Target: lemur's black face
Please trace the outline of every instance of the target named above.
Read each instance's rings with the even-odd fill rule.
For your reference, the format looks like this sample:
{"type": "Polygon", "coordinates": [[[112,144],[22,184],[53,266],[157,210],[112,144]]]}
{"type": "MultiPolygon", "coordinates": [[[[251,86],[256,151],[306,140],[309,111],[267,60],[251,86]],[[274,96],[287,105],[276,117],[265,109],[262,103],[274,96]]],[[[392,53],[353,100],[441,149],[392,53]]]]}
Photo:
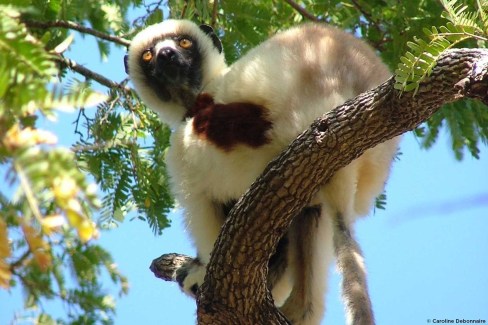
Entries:
{"type": "Polygon", "coordinates": [[[213,70],[207,71],[214,65],[208,64],[222,59],[222,44],[210,26],[205,25],[197,26],[191,23],[168,20],[162,23],[148,27],[136,36],[132,42],[126,62],[126,69],[139,92],[145,100],[151,102],[153,106],[162,107],[152,100],[154,96],[163,102],[180,104],[187,109],[192,108],[196,97],[202,90],[202,83],[213,70]],[[219,53],[215,54],[215,48],[219,53]]]}
{"type": "Polygon", "coordinates": [[[202,58],[195,40],[188,36],[180,35],[168,35],[163,38],[154,42],[152,46],[144,50],[141,54],[139,59],[140,65],[148,81],[148,85],[151,85],[158,96],[165,101],[181,101],[186,104],[186,102],[193,99],[193,95],[198,93],[201,87],[202,78],[201,69],[202,58]]]}

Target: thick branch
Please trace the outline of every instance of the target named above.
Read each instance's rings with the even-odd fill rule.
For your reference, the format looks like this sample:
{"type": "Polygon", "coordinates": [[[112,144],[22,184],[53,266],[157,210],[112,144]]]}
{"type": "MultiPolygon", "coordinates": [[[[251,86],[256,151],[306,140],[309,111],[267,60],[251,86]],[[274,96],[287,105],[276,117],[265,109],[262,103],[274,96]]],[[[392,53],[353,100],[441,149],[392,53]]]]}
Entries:
{"type": "Polygon", "coordinates": [[[24,22],[28,27],[45,29],[52,28],[63,28],[75,30],[85,34],[89,34],[101,39],[105,40],[128,47],[130,45],[130,41],[116,36],[110,35],[82,25],[69,21],[55,20],[57,21],[44,21],[46,22],[30,20],[26,20],[22,22],[24,22]]]}
{"type": "MultiPolygon", "coordinates": [[[[273,306],[271,297],[266,287],[267,263],[279,240],[288,228],[293,218],[309,202],[320,186],[328,181],[337,170],[345,166],[368,149],[380,143],[413,129],[432,115],[444,104],[466,97],[478,99],[488,105],[488,50],[478,49],[458,49],[445,52],[427,80],[421,84],[416,95],[395,91],[393,78],[371,91],[362,94],[338,107],[313,123],[311,127],[299,136],[281,155],[271,162],[261,176],[235,206],[226,221],[216,243],[198,301],[198,324],[223,324],[221,320],[235,319],[237,324],[245,320],[245,324],[288,324],[280,312],[273,306]]],[[[179,267],[191,261],[186,255],[181,260],[181,264],[171,262],[178,258],[178,254],[169,254],[153,262],[152,270],[159,272],[156,276],[173,281],[179,267]],[[165,263],[166,268],[155,268],[155,264],[165,263]]]]}

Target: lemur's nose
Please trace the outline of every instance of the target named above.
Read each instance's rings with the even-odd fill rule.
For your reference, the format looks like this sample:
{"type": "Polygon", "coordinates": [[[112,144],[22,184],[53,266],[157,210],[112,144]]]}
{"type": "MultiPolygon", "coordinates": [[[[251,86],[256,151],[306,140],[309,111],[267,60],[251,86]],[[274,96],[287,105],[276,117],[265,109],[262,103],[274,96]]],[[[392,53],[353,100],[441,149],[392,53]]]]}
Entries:
{"type": "Polygon", "coordinates": [[[176,51],[173,48],[167,47],[160,49],[157,55],[157,59],[158,61],[169,62],[173,61],[176,55],[176,51]]]}

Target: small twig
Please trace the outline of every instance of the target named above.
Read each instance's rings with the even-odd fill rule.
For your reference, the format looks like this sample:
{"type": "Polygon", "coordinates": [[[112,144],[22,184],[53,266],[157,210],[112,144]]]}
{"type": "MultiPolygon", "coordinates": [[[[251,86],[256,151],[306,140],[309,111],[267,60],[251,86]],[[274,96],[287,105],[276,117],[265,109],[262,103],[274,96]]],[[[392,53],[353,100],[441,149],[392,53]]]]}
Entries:
{"type": "Polygon", "coordinates": [[[321,20],[301,6],[294,1],[292,0],[283,0],[287,3],[293,8],[297,11],[303,16],[308,19],[315,22],[321,22],[321,20]]]}
{"type": "Polygon", "coordinates": [[[101,39],[102,39],[118,44],[128,47],[130,45],[130,41],[123,38],[107,34],[81,25],[70,21],[65,21],[59,20],[48,22],[37,21],[31,20],[24,20],[23,22],[29,27],[46,29],[51,28],[63,28],[75,30],[85,34],[89,34],[101,39]]]}
{"type": "Polygon", "coordinates": [[[10,267],[9,267],[11,272],[14,273],[16,269],[23,265],[24,261],[30,256],[31,252],[30,250],[27,250],[15,261],[11,263],[10,262],[10,267]]]}
{"type": "MultiPolygon", "coordinates": [[[[121,45],[128,46],[130,45],[130,41],[126,39],[103,33],[93,29],[68,21],[63,21],[59,20],[50,22],[45,22],[30,20],[25,20],[24,22],[28,27],[41,28],[45,29],[58,27],[71,29],[79,31],[79,32],[92,35],[98,38],[113,42],[121,45]]],[[[55,59],[74,71],[107,87],[111,88],[120,89],[124,91],[129,92],[131,89],[113,81],[83,66],[79,65],[74,61],[60,55],[55,59]]]]}
{"type": "Polygon", "coordinates": [[[131,36],[139,31],[140,28],[144,26],[147,19],[149,17],[162,5],[163,1],[164,0],[161,0],[147,4],[148,5],[144,4],[144,5],[146,12],[145,14],[140,16],[136,18],[132,21],[132,26],[134,29],[128,33],[124,35],[126,37],[131,36]]]}
{"type": "MultiPolygon", "coordinates": [[[[70,149],[71,151],[76,153],[80,152],[97,151],[101,151],[117,147],[134,147],[138,143],[130,140],[125,140],[121,141],[117,140],[113,140],[111,141],[98,143],[73,145],[70,149]]],[[[153,147],[148,146],[143,146],[137,148],[144,149],[149,149],[153,147]]]]}
{"type": "Polygon", "coordinates": [[[218,7],[219,0],[214,0],[213,7],[212,16],[211,25],[214,29],[215,28],[217,19],[218,7]]]}
{"type": "Polygon", "coordinates": [[[42,214],[39,208],[38,202],[33,192],[27,176],[25,173],[24,169],[17,161],[13,165],[19,179],[21,187],[26,197],[29,206],[34,216],[40,223],[43,219],[42,214]]]}
{"type": "Polygon", "coordinates": [[[85,109],[81,108],[79,111],[77,118],[73,123],[74,125],[75,123],[75,128],[74,133],[77,135],[79,135],[81,141],[83,141],[84,136],[83,135],[78,129],[79,125],[79,122],[81,118],[83,110],[85,109]]]}
{"type": "Polygon", "coordinates": [[[180,18],[183,19],[185,18],[187,7],[188,9],[188,3],[186,0],[182,10],[180,18]]]}
{"type": "Polygon", "coordinates": [[[376,22],[372,17],[370,13],[365,10],[357,1],[358,0],[351,0],[351,1],[356,8],[358,10],[359,10],[362,15],[369,21],[375,25],[375,28],[379,29],[376,22]]]}
{"type": "Polygon", "coordinates": [[[83,66],[68,58],[61,56],[57,56],[56,60],[78,73],[79,73],[89,79],[95,80],[97,82],[107,87],[122,90],[126,92],[130,92],[131,90],[130,88],[119,83],[117,83],[109,79],[104,76],[93,71],[83,66]]]}
{"type": "Polygon", "coordinates": [[[379,25],[378,21],[373,18],[370,12],[368,12],[361,6],[357,0],[351,0],[351,1],[356,9],[363,15],[366,20],[372,24],[379,34],[384,36],[384,31],[382,31],[379,25]]]}
{"type": "Polygon", "coordinates": [[[87,138],[90,138],[90,133],[89,135],[91,125],[91,121],[93,121],[93,119],[92,119],[87,116],[84,108],[80,108],[79,111],[77,118],[73,123],[75,127],[74,133],[80,136],[80,141],[84,141],[84,137],[83,133],[79,130],[81,117],[83,117],[84,118],[86,122],[87,138]]]}

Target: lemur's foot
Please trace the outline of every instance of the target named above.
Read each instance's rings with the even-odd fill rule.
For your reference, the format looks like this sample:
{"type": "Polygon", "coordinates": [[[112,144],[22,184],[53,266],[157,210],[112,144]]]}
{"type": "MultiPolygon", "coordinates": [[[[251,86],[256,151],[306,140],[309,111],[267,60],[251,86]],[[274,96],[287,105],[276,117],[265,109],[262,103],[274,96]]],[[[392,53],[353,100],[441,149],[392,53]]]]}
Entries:
{"type": "Polygon", "coordinates": [[[195,298],[197,294],[198,288],[202,285],[206,271],[206,265],[203,264],[197,259],[192,262],[186,265],[177,270],[176,275],[176,279],[182,291],[190,296],[195,298]]]}

